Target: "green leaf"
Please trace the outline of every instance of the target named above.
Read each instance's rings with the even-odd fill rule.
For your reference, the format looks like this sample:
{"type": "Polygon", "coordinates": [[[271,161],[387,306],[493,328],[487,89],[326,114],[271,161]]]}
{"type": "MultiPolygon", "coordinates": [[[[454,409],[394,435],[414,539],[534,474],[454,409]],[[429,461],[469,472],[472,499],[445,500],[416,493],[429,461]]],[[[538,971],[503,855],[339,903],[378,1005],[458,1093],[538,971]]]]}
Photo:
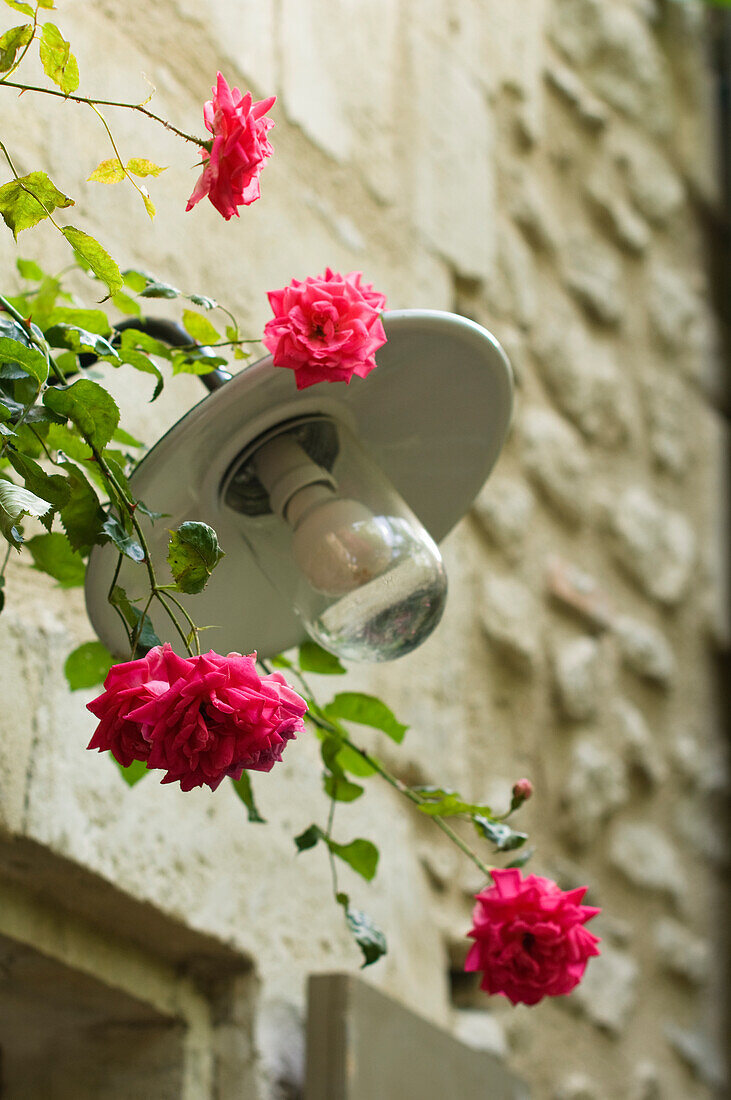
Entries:
{"type": "Polygon", "coordinates": [[[44,277],[44,273],[37,263],[31,260],[20,258],[16,258],[16,267],[21,277],[29,281],[42,281],[44,277]]]}
{"type": "Polygon", "coordinates": [[[18,549],[23,541],[16,527],[17,522],[25,515],[40,517],[45,515],[50,510],[51,505],[31,492],[3,478],[0,482],[0,530],[8,541],[18,549]]]}
{"type": "Polygon", "coordinates": [[[111,438],[118,424],[119,418],[119,409],[111,396],[103,387],[88,379],[80,379],[64,390],[49,389],[44,393],[43,402],[47,407],[71,420],[90,444],[100,450],[104,448],[111,438]]]}
{"type": "Polygon", "coordinates": [[[196,294],[192,294],[188,296],[188,300],[206,310],[211,310],[217,307],[218,304],[216,300],[207,296],[196,294]]]}
{"type": "Polygon", "coordinates": [[[128,172],[139,177],[158,176],[167,169],[158,165],[147,159],[143,158],[133,157],[127,163],[126,167],[128,172]]]}
{"type": "Polygon", "coordinates": [[[124,284],[135,293],[139,293],[144,290],[148,283],[157,281],[142,272],[132,269],[126,269],[123,273],[124,284]]]}
{"type": "Polygon", "coordinates": [[[7,456],[14,469],[23,478],[26,488],[51,504],[57,510],[61,508],[69,501],[70,495],[69,485],[65,478],[57,474],[49,475],[35,462],[26,456],[15,451],[9,451],[7,456]]]}
{"type": "Polygon", "coordinates": [[[49,22],[43,25],[40,43],[40,58],[46,75],[67,95],[77,90],[79,83],[79,73],[76,59],[70,50],[70,46],[56,26],[49,22]]]}
{"type": "Polygon", "coordinates": [[[46,330],[45,337],[50,346],[56,348],[65,348],[75,352],[89,352],[101,356],[109,356],[115,359],[119,358],[117,352],[106,338],[100,335],[89,331],[77,326],[64,323],[57,323],[46,330]]]}
{"type": "Polygon", "coordinates": [[[64,674],[72,691],[94,687],[103,683],[110,669],[115,662],[111,654],[100,641],[91,641],[82,644],[72,651],[67,658],[64,667],[64,674]]]}
{"type": "Polygon", "coordinates": [[[60,463],[67,473],[70,492],[69,502],[61,509],[60,518],[72,547],[83,554],[87,553],[92,546],[103,541],[102,525],[106,517],[100,505],[97,495],[82,471],[71,462],[59,459],[60,463]]]}
{"type": "Polygon", "coordinates": [[[137,351],[128,347],[122,347],[119,353],[119,361],[126,364],[143,373],[152,374],[157,380],[152,396],[150,400],[153,401],[158,397],[162,390],[164,385],[164,379],[162,374],[158,367],[152,362],[144,352],[137,351]]]}
{"type": "Polygon", "coordinates": [[[336,775],[330,774],[324,776],[323,784],[326,794],[331,798],[337,801],[348,802],[354,801],[364,793],[364,788],[357,784],[352,783],[347,779],[336,775]]]}
{"type": "Polygon", "coordinates": [[[18,233],[34,226],[47,217],[57,208],[64,208],[74,205],[74,201],[57,189],[45,172],[33,172],[25,176],[7,183],[0,188],[0,215],[17,240],[18,233]]]}
{"type": "Polygon", "coordinates": [[[26,545],[33,558],[35,568],[46,573],[58,581],[62,588],[77,587],[84,584],[85,574],[85,564],[83,558],[71,548],[68,538],[59,531],[34,537],[27,541],[26,545]]]}
{"type": "Polygon", "coordinates": [[[473,817],[473,823],[478,833],[493,843],[499,851],[510,851],[522,846],[528,838],[528,834],[514,830],[507,824],[490,820],[478,814],[473,817]]]}
{"type": "Polygon", "coordinates": [[[6,5],[22,13],[30,16],[34,16],[34,10],[32,6],[22,0],[4,0],[6,5]]]}
{"type": "Polygon", "coordinates": [[[145,556],[143,548],[137,540],[127,535],[116,517],[109,515],[102,525],[102,529],[119,551],[136,563],[144,562],[145,556]]]}
{"type": "Polygon", "coordinates": [[[214,327],[206,317],[191,310],[183,310],[183,325],[193,339],[203,345],[214,344],[220,339],[220,335],[214,327]]]}
{"type": "Polygon", "coordinates": [[[346,772],[359,778],[366,778],[376,774],[375,769],[357,752],[345,744],[340,750],[337,758],[339,766],[346,772]]]}
{"type": "Polygon", "coordinates": [[[273,667],[279,669],[289,669],[293,668],[292,662],[281,654],[268,658],[268,663],[273,667]]]}
{"type": "Polygon", "coordinates": [[[328,717],[364,724],[384,732],[398,744],[402,742],[408,727],[398,722],[389,707],[378,698],[364,693],[350,692],[339,694],[323,709],[328,717]]]}
{"type": "Polygon", "coordinates": [[[255,804],[250,776],[248,772],[244,771],[240,779],[236,781],[232,779],[232,783],[237,794],[247,808],[249,821],[255,823],[265,823],[265,819],[260,814],[255,804]]]}
{"type": "Polygon", "coordinates": [[[196,375],[203,375],[228,364],[225,358],[207,353],[206,349],[201,348],[187,351],[173,352],[172,365],[173,376],[184,373],[196,375]]]}
{"type": "Polygon", "coordinates": [[[313,641],[306,641],[299,647],[298,662],[302,671],[323,674],[338,675],[345,674],[347,670],[342,665],[336,656],[325,650],[313,641]]]}
{"type": "Polygon", "coordinates": [[[376,873],[379,856],[378,850],[373,843],[361,837],[345,845],[338,844],[331,840],[327,842],[330,850],[333,854],[348,864],[351,868],[368,881],[372,880],[376,873]]]}
{"type": "MultiPolygon", "coordinates": [[[[108,600],[113,606],[118,607],[132,631],[136,629],[142,615],[141,611],[131,603],[125,590],[121,586],[115,585],[108,600]]],[[[152,624],[150,617],[146,614],[143,621],[143,626],[139,636],[136,656],[141,656],[154,647],[161,644],[152,624]]]]}
{"type": "Polygon", "coordinates": [[[205,523],[188,521],[182,524],[177,530],[171,533],[167,560],[179,591],[190,594],[199,593],[203,590],[212,571],[224,555],[219,546],[216,532],[205,523]]]}
{"type": "Polygon", "coordinates": [[[114,157],[102,161],[87,178],[87,182],[99,182],[105,184],[112,184],[119,182],[125,178],[125,172],[121,162],[118,158],[114,157]]]}
{"type": "Polygon", "coordinates": [[[367,914],[361,911],[350,907],[347,896],[340,894],[338,898],[339,903],[343,906],[347,925],[362,952],[364,960],[361,969],[373,964],[381,957],[387,953],[387,945],[385,937],[382,932],[367,914]]]}
{"type": "Polygon", "coordinates": [[[17,363],[41,385],[47,380],[49,367],[46,358],[37,348],[29,347],[18,341],[0,335],[0,363],[17,363]]]}
{"type": "Polygon", "coordinates": [[[521,868],[527,864],[534,854],[536,850],[532,847],[530,847],[525,849],[518,857],[506,865],[507,868],[521,868]]]}
{"type": "Polygon", "coordinates": [[[113,434],[112,441],[117,442],[133,448],[140,448],[144,446],[144,444],[122,428],[117,428],[113,434]]]}
{"type": "Polygon", "coordinates": [[[131,349],[140,348],[148,354],[154,354],[169,361],[172,357],[172,352],[169,346],[144,331],[131,327],[122,331],[120,342],[120,351],[124,352],[131,349]]]}
{"type": "Polygon", "coordinates": [[[115,762],[123,778],[128,785],[132,787],[144,777],[148,772],[146,761],[134,760],[128,767],[124,767],[116,761],[115,762]]]}
{"type": "Polygon", "coordinates": [[[0,37],[0,72],[6,72],[14,65],[17,52],[31,41],[33,34],[33,26],[28,24],[11,28],[0,37]]]}
{"type": "Polygon", "coordinates": [[[172,299],[181,296],[182,292],[171,285],[156,281],[148,281],[139,296],[146,298],[157,298],[172,299]]]}
{"type": "Polygon", "coordinates": [[[46,445],[51,452],[60,451],[70,458],[76,461],[89,461],[92,457],[91,449],[78,434],[76,429],[65,424],[57,424],[53,423],[48,426],[46,437],[46,445]]]}
{"type": "Polygon", "coordinates": [[[96,334],[106,336],[110,334],[111,328],[108,317],[102,310],[90,309],[81,309],[58,306],[53,309],[49,317],[49,325],[64,324],[75,326],[96,334]]]}
{"type": "Polygon", "coordinates": [[[313,824],[302,833],[294,838],[295,844],[299,852],[307,850],[315,846],[319,840],[325,837],[319,826],[313,824]]]}
{"type": "Polygon", "coordinates": [[[72,226],[63,227],[63,234],[77,252],[86,262],[96,277],[107,285],[110,294],[116,293],[124,284],[117,264],[99,242],[84,232],[72,226]]]}
{"type": "Polygon", "coordinates": [[[137,301],[122,291],[117,291],[111,298],[113,304],[121,313],[141,317],[142,311],[137,301]]]}

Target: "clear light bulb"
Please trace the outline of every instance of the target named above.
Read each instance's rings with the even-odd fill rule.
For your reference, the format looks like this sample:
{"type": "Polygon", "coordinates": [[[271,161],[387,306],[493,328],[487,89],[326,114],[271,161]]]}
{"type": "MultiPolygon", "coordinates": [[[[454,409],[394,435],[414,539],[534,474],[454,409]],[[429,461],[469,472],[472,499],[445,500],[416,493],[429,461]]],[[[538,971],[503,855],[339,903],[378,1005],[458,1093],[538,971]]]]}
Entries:
{"type": "MultiPolygon", "coordinates": [[[[380,661],[392,659],[411,651],[423,641],[440,620],[446,597],[446,579],[439,551],[429,535],[377,467],[343,426],[321,417],[308,419],[337,430],[335,453],[330,455],[332,471],[315,462],[291,428],[265,440],[248,459],[249,467],[266,494],[272,514],[256,514],[242,529],[263,571],[293,604],[311,637],[328,650],[346,659],[380,661]]],[[[317,453],[317,431],[307,437],[309,450],[317,453]]],[[[225,498],[241,512],[240,498],[230,494],[225,498]]]]}

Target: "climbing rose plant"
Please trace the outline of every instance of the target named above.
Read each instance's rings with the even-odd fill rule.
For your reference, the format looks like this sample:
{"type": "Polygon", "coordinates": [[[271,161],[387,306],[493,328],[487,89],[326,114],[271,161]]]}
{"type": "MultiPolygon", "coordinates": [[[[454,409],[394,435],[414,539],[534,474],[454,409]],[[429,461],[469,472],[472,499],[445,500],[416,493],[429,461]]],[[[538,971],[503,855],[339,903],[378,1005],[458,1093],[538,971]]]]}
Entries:
{"type": "MultiPolygon", "coordinates": [[[[368,838],[334,839],[335,807],[362,798],[368,778],[378,776],[452,841],[490,883],[477,896],[467,969],[483,971],[482,989],[528,1003],[567,993],[578,983],[598,940],[582,926],[599,911],[580,904],[585,888],[564,892],[551,880],[521,873],[527,836],[507,821],[534,792],[529,779],[519,779],[503,814],[440,786],[407,785],[353,738],[352,725],[370,727],[401,743],[407,730],[382,700],[360,692],[338,692],[327,702],[316,701],[307,674],[339,675],[346,671],[337,658],[312,642],[266,663],[253,654],[201,652],[199,628],[181,598],[216,583],[215,569],[223,554],[215,530],[193,519],[169,533],[169,576],[160,576],[147,548],[150,526],[164,518],[136,497],[130,477],[143,445],[120,421],[120,411],[104,383],[83,373],[91,362],[147,374],[156,401],[169,374],[203,374],[249,354],[236,317],[207,294],[187,292],[134,267],[122,269],[98,240],[65,219],[74,202],[43,170],[19,175],[11,151],[0,141],[8,178],[0,187],[0,217],[15,237],[45,221],[55,227],[73,251],[72,269],[106,292],[96,308],[84,308],[66,288],[62,275],[48,275],[36,262],[17,257],[20,287],[0,298],[0,532],[7,545],[0,569],[0,612],[4,603],[5,570],[11,553],[21,552],[65,589],[82,585],[92,548],[110,544],[147,576],[147,597],[133,602],[113,574],[107,596],[127,634],[127,653],[113,655],[98,641],[84,642],[66,660],[65,672],[72,690],[104,687],[87,707],[99,722],[87,747],[111,754],[130,786],[152,770],[185,791],[204,785],[214,791],[229,778],[252,823],[264,822],[255,803],[251,772],[269,772],[308,725],[320,744],[327,813],[294,838],[297,852],[320,846],[329,858],[336,900],[368,966],[387,951],[384,933],[338,888],[338,861],[370,882],[377,870],[380,852],[368,838]],[[172,347],[149,332],[141,309],[156,298],[179,301],[189,342],[172,347]],[[466,838],[471,831],[509,864],[493,869],[466,838]],[[156,635],[151,610],[165,623],[183,655],[156,635]],[[132,320],[115,327],[101,306],[108,302],[132,320]]],[[[91,183],[132,185],[152,219],[155,205],[143,181],[165,170],[145,156],[124,158],[101,107],[128,109],[153,120],[199,150],[201,172],[185,209],[190,210],[206,197],[227,221],[260,197],[260,175],[273,149],[268,139],[275,96],[256,102],[219,75],[202,115],[210,139],[186,133],[142,103],[103,101],[79,94],[79,69],[68,40],[43,13],[54,8],[53,0],[3,0],[25,20],[0,34],[0,88],[83,103],[97,116],[114,155],[100,162],[88,177],[91,183]],[[15,73],[35,46],[48,83],[38,85],[18,80],[15,73]]],[[[343,275],[330,269],[268,293],[273,315],[262,336],[276,366],[291,370],[298,390],[324,382],[366,385],[386,336],[381,319],[386,299],[356,271],[343,275]]]]}

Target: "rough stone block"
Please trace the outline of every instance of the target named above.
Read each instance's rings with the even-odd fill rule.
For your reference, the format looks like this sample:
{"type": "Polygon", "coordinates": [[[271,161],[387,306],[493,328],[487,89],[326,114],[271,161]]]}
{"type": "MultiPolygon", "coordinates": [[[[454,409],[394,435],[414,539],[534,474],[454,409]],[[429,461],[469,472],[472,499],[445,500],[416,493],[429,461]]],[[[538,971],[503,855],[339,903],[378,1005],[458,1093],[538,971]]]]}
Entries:
{"type": "Polygon", "coordinates": [[[590,236],[582,235],[570,238],[565,250],[563,266],[565,283],[576,299],[584,308],[591,319],[601,324],[612,327],[618,324],[625,312],[625,302],[622,289],[624,281],[622,267],[614,251],[590,236]]]}
{"type": "Polygon", "coordinates": [[[487,576],[483,584],[481,615],[484,630],[498,653],[515,669],[523,673],[532,673],[537,666],[540,654],[540,618],[536,601],[528,589],[518,581],[510,577],[487,576]]]}
{"type": "Polygon", "coordinates": [[[537,488],[550,504],[565,518],[574,523],[582,519],[588,505],[588,478],[590,465],[589,458],[577,433],[559,416],[547,408],[532,406],[524,410],[518,428],[523,465],[537,488]]]}
{"type": "Polygon", "coordinates": [[[490,480],[475,501],[472,511],[481,527],[509,560],[514,561],[521,557],[534,512],[535,500],[531,490],[520,480],[504,477],[497,477],[490,480]]]}
{"type": "Polygon", "coordinates": [[[666,833],[651,823],[617,822],[614,826],[610,839],[610,861],[630,882],[641,890],[667,894],[676,899],[681,896],[684,888],[684,878],[683,869],[677,849],[668,839],[666,833]]]}
{"type": "Polygon", "coordinates": [[[663,687],[669,686],[674,678],[676,666],[675,658],[669,641],[660,629],[652,625],[629,616],[624,615],[616,618],[613,624],[619,644],[621,656],[626,666],[640,676],[663,687]]]}
{"type": "Polygon", "coordinates": [[[614,812],[629,800],[626,766],[620,756],[595,733],[588,733],[578,736],[573,746],[566,785],[561,800],[565,816],[564,834],[571,846],[584,847],[596,839],[603,824],[614,812]]]}
{"type": "Polygon", "coordinates": [[[632,485],[621,493],[611,508],[609,519],[616,557],[647,595],[663,604],[675,605],[683,598],[691,577],[696,555],[696,540],[693,528],[685,515],[666,507],[642,485],[632,485]]]}
{"type": "Polygon", "coordinates": [[[671,918],[664,917],[660,920],[654,930],[654,940],[657,957],[660,964],[664,969],[683,978],[694,985],[702,985],[709,979],[710,953],[708,942],[693,933],[681,923],[671,918]]]}
{"type": "Polygon", "coordinates": [[[565,716],[573,721],[583,721],[592,717],[596,712],[598,706],[601,679],[600,674],[602,662],[600,645],[593,637],[583,636],[564,643],[555,650],[553,666],[555,687],[559,704],[565,716]]]}
{"type": "Polygon", "coordinates": [[[636,1002],[639,971],[635,960],[625,951],[603,944],[602,954],[591,960],[582,981],[573,994],[573,999],[594,1024],[616,1036],[620,1035],[626,1027],[636,1002]]]}

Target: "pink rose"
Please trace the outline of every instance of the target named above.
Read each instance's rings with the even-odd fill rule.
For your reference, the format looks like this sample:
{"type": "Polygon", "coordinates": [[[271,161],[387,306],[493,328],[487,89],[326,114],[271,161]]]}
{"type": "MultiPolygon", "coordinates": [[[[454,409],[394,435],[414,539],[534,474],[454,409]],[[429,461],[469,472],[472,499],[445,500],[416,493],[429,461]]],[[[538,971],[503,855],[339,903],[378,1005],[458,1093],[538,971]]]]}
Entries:
{"type": "Polygon", "coordinates": [[[467,955],[465,971],[484,971],[480,987],[489,994],[504,994],[514,1003],[535,1004],[545,997],[568,994],[582,979],[589,957],[600,954],[596,945],[600,940],[582,926],[601,910],[580,904],[587,888],[583,887],[564,892],[551,880],[533,875],[523,879],[518,869],[499,869],[491,871],[494,884],[477,895],[473,916],[474,927],[468,933],[475,941],[467,955]]]}
{"type": "Polygon", "coordinates": [[[289,688],[280,672],[261,677],[256,672],[255,657],[232,653],[224,657],[212,651],[199,657],[179,658],[168,644],[152,649],[144,659],[112,667],[105,683],[105,693],[87,706],[102,720],[88,747],[109,751],[125,767],[135,759],[147,761],[147,768],[165,770],[162,783],[179,782],[183,791],[206,784],[214,791],[226,776],[239,780],[244,769],[268,772],[281,757],[287,741],[303,730],[304,700],[289,688]]]}
{"type": "Polygon", "coordinates": [[[376,365],[374,353],[387,341],[379,313],[385,308],[386,299],[369,284],[361,285],[362,272],[352,272],[344,276],[328,268],[323,276],[309,277],[303,283],[293,279],[289,287],[269,292],[268,298],[275,316],[264,328],[263,342],[273,356],[274,365],[294,370],[297,389],[302,389],[322,381],[349,381],[354,374],[364,378],[376,365]]]}
{"type": "Polygon", "coordinates": [[[206,195],[226,220],[238,214],[237,206],[251,204],[260,197],[259,176],[265,159],[271,155],[273,148],[265,135],[275,122],[264,116],[275,102],[275,96],[252,104],[251,93],[242,96],[237,87],[231,89],[219,71],[216,88],[212,89],[213,99],[204,104],[204,118],[207,129],[214,135],[210,152],[203,152],[206,163],[186,207],[188,211],[206,195]]]}

